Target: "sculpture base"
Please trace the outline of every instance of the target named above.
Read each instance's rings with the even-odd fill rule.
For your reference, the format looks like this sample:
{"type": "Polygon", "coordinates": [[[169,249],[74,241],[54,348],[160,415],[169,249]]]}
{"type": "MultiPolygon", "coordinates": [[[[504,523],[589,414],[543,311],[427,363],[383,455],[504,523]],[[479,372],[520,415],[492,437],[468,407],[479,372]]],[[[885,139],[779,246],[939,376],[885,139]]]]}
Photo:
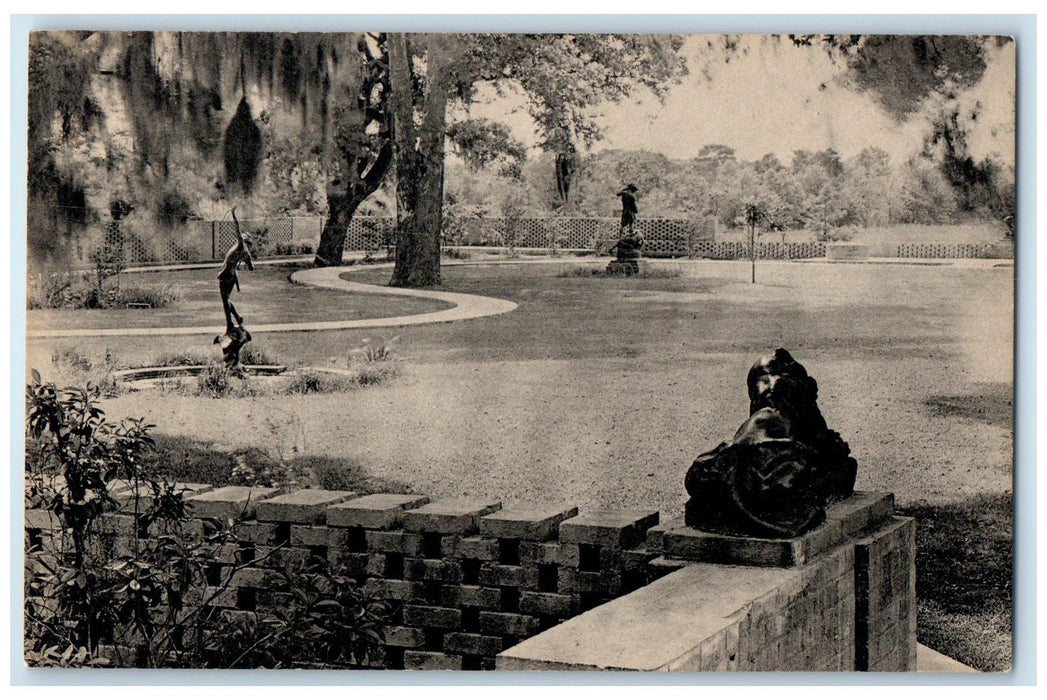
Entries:
{"type": "Polygon", "coordinates": [[[617,260],[613,260],[608,263],[606,270],[607,274],[614,275],[622,275],[629,276],[643,274],[647,272],[648,268],[646,260],[642,258],[632,258],[634,259],[617,260]]]}
{"type": "Polygon", "coordinates": [[[713,563],[788,567],[801,565],[845,541],[881,526],[893,516],[894,503],[892,494],[864,492],[856,492],[851,497],[828,505],[825,522],[801,536],[789,538],[755,537],[690,528],[684,519],[677,519],[652,527],[648,533],[648,548],[662,553],[666,558],[713,563]]]}
{"type": "Polygon", "coordinates": [[[825,524],[800,538],[760,541],[703,533],[686,527],[680,519],[648,529],[648,550],[665,550],[665,555],[650,564],[664,574],[646,586],[568,620],[505,651],[498,655],[496,667],[501,670],[795,671],[916,671],[915,520],[892,516],[893,498],[890,494],[861,493],[831,506],[825,524]],[[802,566],[769,566],[768,552],[791,552],[792,559],[803,558],[802,566]],[[691,560],[670,559],[670,552],[691,560]]]}
{"type": "Polygon", "coordinates": [[[213,342],[220,346],[222,352],[224,365],[230,369],[238,369],[240,366],[240,352],[245,345],[252,340],[252,336],[246,329],[241,326],[227,331],[224,335],[216,336],[213,342]]]}

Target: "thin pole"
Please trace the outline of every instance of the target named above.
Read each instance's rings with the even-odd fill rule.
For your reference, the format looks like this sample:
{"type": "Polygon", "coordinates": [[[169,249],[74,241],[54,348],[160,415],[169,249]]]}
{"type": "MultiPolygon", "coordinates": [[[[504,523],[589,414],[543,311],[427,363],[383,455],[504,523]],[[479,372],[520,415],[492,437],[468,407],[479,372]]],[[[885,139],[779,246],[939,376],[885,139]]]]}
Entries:
{"type": "Polygon", "coordinates": [[[750,225],[750,250],[752,274],[752,283],[755,284],[755,263],[756,259],[755,242],[755,222],[750,225]]]}

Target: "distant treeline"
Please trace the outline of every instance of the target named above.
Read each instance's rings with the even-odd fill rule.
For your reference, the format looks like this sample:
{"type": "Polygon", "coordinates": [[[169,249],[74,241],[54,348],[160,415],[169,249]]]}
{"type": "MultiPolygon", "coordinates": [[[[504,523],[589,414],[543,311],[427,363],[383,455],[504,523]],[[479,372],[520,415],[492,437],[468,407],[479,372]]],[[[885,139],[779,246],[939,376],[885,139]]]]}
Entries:
{"type": "MultiPolygon", "coordinates": [[[[726,228],[744,225],[747,204],[755,204],[761,213],[761,228],[828,230],[845,226],[881,226],[898,223],[939,224],[988,219],[1003,220],[1014,213],[1014,169],[991,159],[959,164],[967,169],[953,178],[939,159],[917,153],[900,164],[892,163],[887,151],[872,146],[845,160],[833,149],[819,151],[795,150],[787,163],[770,153],[753,162],[738,158],[732,148],[724,145],[706,145],[694,159],[674,159],[649,151],[606,150],[577,157],[567,211],[582,216],[614,216],[619,205],[615,193],[626,182],[639,186],[641,216],[673,218],[713,218],[726,228]]],[[[453,166],[448,169],[446,204],[460,216],[510,216],[515,212],[528,215],[548,213],[562,207],[557,191],[551,155],[542,154],[515,168],[453,166]]]]}

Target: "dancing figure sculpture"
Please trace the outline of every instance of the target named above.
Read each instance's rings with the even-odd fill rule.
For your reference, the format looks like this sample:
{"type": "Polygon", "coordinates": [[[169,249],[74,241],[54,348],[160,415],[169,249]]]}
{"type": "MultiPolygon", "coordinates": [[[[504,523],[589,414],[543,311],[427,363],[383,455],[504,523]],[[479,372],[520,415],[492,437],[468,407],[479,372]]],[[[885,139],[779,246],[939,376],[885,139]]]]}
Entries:
{"type": "Polygon", "coordinates": [[[828,502],[852,495],[858,463],[850,455],[850,448],[838,433],[829,429],[817,405],[817,382],[786,350],[779,348],[771,356],[759,359],[748,372],[747,382],[751,414],[730,440],[698,456],[686,474],[685,487],[690,496],[684,517],[688,526],[706,530],[765,537],[798,537],[822,522],[828,502]]]}
{"type": "Polygon", "coordinates": [[[232,217],[235,225],[237,241],[226,254],[218,276],[219,288],[226,324],[225,334],[215,338],[214,343],[221,346],[225,365],[231,368],[239,366],[239,355],[243,346],[251,340],[251,335],[244,327],[244,319],[237,311],[230,298],[234,288],[239,292],[238,268],[242,262],[250,272],[254,269],[250,247],[252,243],[251,239],[243,234],[234,206],[232,210],[232,217]]]}

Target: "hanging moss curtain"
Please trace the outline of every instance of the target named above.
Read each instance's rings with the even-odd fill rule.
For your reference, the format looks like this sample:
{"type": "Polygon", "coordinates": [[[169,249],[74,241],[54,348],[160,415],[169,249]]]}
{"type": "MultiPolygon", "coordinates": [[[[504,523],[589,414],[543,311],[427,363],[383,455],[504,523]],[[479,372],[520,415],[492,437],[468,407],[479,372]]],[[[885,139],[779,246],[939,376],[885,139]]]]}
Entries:
{"type": "Polygon", "coordinates": [[[223,148],[225,169],[227,184],[233,191],[237,185],[247,195],[253,190],[261,164],[262,148],[262,132],[252,118],[247,100],[244,96],[240,102],[236,112],[225,132],[223,148]]]}

